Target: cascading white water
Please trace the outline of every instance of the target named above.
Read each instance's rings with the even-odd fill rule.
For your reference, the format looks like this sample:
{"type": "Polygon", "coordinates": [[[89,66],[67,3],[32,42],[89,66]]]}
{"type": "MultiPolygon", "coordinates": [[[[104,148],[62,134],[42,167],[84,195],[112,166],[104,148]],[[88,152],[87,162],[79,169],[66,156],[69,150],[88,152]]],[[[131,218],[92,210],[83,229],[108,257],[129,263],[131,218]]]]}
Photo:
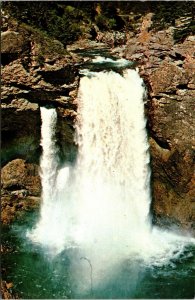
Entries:
{"type": "Polygon", "coordinates": [[[56,138],[55,136],[56,132],[57,114],[55,108],[50,108],[40,107],[42,123],[41,132],[41,145],[43,149],[43,152],[40,164],[41,171],[42,195],[42,202],[40,219],[35,229],[27,234],[33,241],[40,243],[45,246],[51,246],[52,249],[58,252],[61,251],[68,242],[67,237],[69,219],[64,202],[64,195],[66,195],[69,172],[69,168],[65,166],[59,169],[59,164],[58,149],[56,145],[56,138]],[[60,231],[59,236],[57,233],[60,231]]]}
{"type": "Polygon", "coordinates": [[[107,239],[111,245],[114,241],[129,245],[131,239],[139,239],[141,242],[146,234],[148,234],[149,226],[148,218],[150,203],[149,170],[148,167],[149,159],[147,138],[145,126],[143,96],[145,92],[142,80],[135,70],[126,70],[123,78],[119,73],[109,72],[90,73],[81,79],[79,92],[77,130],[79,149],[79,156],[76,170],[78,179],[76,183],[78,194],[78,201],[79,230],[80,238],[87,243],[88,240],[107,239]]]}
{"type": "Polygon", "coordinates": [[[78,98],[78,113],[76,125],[76,141],[79,147],[77,162],[74,167],[59,167],[59,163],[55,138],[55,130],[57,118],[55,109],[41,108],[42,126],[42,141],[43,153],[41,161],[42,196],[43,200],[40,219],[35,228],[28,235],[32,240],[49,248],[56,254],[68,247],[77,247],[80,256],[85,267],[81,267],[81,272],[78,273],[78,261],[74,271],[79,281],[86,281],[84,274],[89,272],[89,265],[87,261],[93,266],[93,279],[96,283],[104,274],[119,263],[131,257],[140,257],[149,263],[161,264],[174,255],[180,255],[187,239],[151,228],[149,215],[150,205],[150,179],[149,158],[147,136],[145,127],[144,108],[143,98],[145,93],[143,82],[136,70],[123,70],[123,76],[115,72],[91,72],[84,70],[80,83],[78,98]]]}
{"type": "MultiPolygon", "coordinates": [[[[81,79],[78,97],[78,112],[76,132],[79,149],[78,161],[75,169],[76,179],[74,186],[76,187],[74,196],[77,200],[77,227],[74,238],[81,249],[82,256],[89,259],[93,267],[93,278],[96,283],[116,265],[127,258],[133,252],[139,253],[150,233],[150,221],[149,217],[150,201],[150,178],[148,145],[145,125],[143,97],[145,93],[143,82],[136,70],[126,70],[123,76],[112,71],[108,72],[89,72],[81,79]]],[[[87,273],[87,267],[83,273],[87,273]]]]}

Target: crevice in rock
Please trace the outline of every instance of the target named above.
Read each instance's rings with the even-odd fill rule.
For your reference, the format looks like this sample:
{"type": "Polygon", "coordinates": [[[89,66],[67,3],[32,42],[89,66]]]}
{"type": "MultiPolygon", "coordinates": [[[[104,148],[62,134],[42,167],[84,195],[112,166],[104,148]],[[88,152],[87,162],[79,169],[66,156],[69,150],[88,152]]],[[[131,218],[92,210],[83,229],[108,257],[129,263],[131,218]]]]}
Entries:
{"type": "Polygon", "coordinates": [[[188,85],[186,84],[180,84],[175,87],[178,89],[185,89],[183,90],[188,89],[188,85]]]}
{"type": "Polygon", "coordinates": [[[23,84],[15,82],[10,82],[12,83],[8,86],[12,87],[11,86],[18,88],[22,90],[26,90],[29,91],[33,90],[30,86],[23,84]]]}
{"type": "MultiPolygon", "coordinates": [[[[57,94],[59,97],[60,93],[62,96],[69,96],[69,92],[75,89],[75,87],[73,86],[59,87],[58,89],[49,91],[47,90],[40,89],[38,88],[34,89],[27,85],[18,83],[16,82],[12,82],[10,86],[9,84],[10,88],[12,86],[20,89],[23,90],[36,93],[37,91],[38,93],[40,92],[44,94],[44,93],[48,94],[53,93],[57,94]]],[[[20,95],[22,94],[21,92],[20,95]]]]}
{"type": "Polygon", "coordinates": [[[163,97],[161,95],[157,95],[154,97],[156,100],[159,100],[163,97]]]}
{"type": "Polygon", "coordinates": [[[8,142],[14,139],[16,135],[16,132],[14,130],[10,130],[6,128],[2,128],[4,127],[2,125],[1,132],[1,141],[4,142],[4,141],[8,142]]]}
{"type": "Polygon", "coordinates": [[[185,60],[185,56],[184,56],[181,54],[176,52],[173,54],[174,53],[170,54],[169,53],[169,57],[176,61],[179,60],[185,61],[183,60],[185,60]]]}
{"type": "MultiPolygon", "coordinates": [[[[151,134],[151,136],[155,141],[158,145],[159,146],[163,149],[170,150],[171,150],[171,148],[168,142],[163,140],[161,140],[153,134],[151,134]]],[[[149,128],[149,126],[147,127],[149,128]]],[[[149,130],[151,129],[147,129],[149,130]]]]}
{"type": "Polygon", "coordinates": [[[153,96],[157,99],[161,99],[162,97],[166,97],[166,95],[169,99],[171,95],[172,96],[177,96],[177,89],[173,89],[169,91],[164,91],[160,93],[159,93],[156,95],[153,96]]]}
{"type": "MultiPolygon", "coordinates": [[[[64,91],[45,91],[37,89],[38,90],[34,90],[30,88],[26,89],[26,85],[22,87],[29,91],[25,92],[23,92],[16,94],[10,94],[5,98],[3,100],[4,103],[8,103],[15,99],[25,99],[30,102],[33,103],[37,103],[44,106],[48,105],[52,105],[57,108],[58,107],[66,108],[75,110],[76,108],[76,104],[73,104],[69,95],[69,90],[67,89],[62,90],[64,91]],[[66,97],[68,98],[66,99],[62,99],[61,101],[60,97],[66,97]]],[[[14,86],[19,87],[18,85],[14,85],[14,86]]]]}
{"type": "Polygon", "coordinates": [[[36,102],[34,101],[30,101],[34,103],[39,103],[40,106],[44,106],[56,108],[65,108],[74,110],[76,109],[76,105],[68,102],[66,103],[62,103],[57,100],[52,100],[48,99],[46,100],[40,99],[36,102]]]}
{"type": "Polygon", "coordinates": [[[160,59],[164,60],[166,58],[167,54],[164,54],[162,52],[159,56],[160,59]]]}
{"type": "Polygon", "coordinates": [[[58,70],[48,71],[38,71],[38,74],[40,74],[46,82],[50,83],[53,85],[59,85],[66,84],[74,82],[75,78],[78,74],[78,70],[74,67],[73,69],[71,65],[70,65],[58,70]]]}
{"type": "Polygon", "coordinates": [[[21,184],[17,183],[18,184],[13,184],[9,186],[8,186],[5,188],[9,191],[12,191],[24,189],[25,186],[21,184]]]}
{"type": "Polygon", "coordinates": [[[27,93],[22,93],[24,97],[25,97],[30,100],[28,101],[34,102],[38,102],[44,100],[52,101],[54,102],[56,98],[60,97],[61,96],[65,97],[69,97],[69,90],[68,92],[65,88],[63,91],[44,91],[40,89],[32,89],[27,93]]]}
{"type": "Polygon", "coordinates": [[[7,65],[13,61],[17,59],[18,59],[19,55],[18,53],[2,53],[1,56],[1,63],[3,66],[7,65]]]}

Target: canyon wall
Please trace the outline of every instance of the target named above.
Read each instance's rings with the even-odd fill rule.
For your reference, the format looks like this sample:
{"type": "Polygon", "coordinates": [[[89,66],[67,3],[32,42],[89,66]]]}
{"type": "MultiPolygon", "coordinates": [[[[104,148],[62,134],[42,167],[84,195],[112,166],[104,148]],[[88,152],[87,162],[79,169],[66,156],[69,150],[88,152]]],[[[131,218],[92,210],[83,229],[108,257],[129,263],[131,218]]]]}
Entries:
{"type": "MultiPolygon", "coordinates": [[[[148,13],[143,17],[139,32],[136,36],[128,38],[123,55],[128,59],[136,61],[140,70],[140,74],[144,79],[148,89],[148,99],[146,105],[146,112],[148,119],[148,129],[151,154],[152,182],[152,191],[153,201],[152,206],[154,222],[160,225],[177,228],[179,227],[192,232],[194,231],[195,207],[195,180],[194,167],[195,133],[195,114],[194,110],[195,96],[195,36],[190,35],[182,42],[176,44],[173,37],[174,27],[171,26],[164,30],[156,31],[151,30],[152,21],[151,20],[152,14],[148,13]]],[[[178,24],[186,23],[186,18],[178,20],[178,24]]]]}
{"type": "MultiPolygon", "coordinates": [[[[195,72],[195,37],[190,34],[177,44],[173,38],[174,27],[170,26],[161,30],[152,29],[152,13],[148,12],[142,15],[136,25],[136,30],[123,32],[113,31],[101,32],[98,28],[94,27],[95,34],[88,38],[82,37],[73,48],[87,48],[91,46],[97,47],[103,42],[105,46],[109,46],[112,53],[116,55],[136,62],[141,76],[143,77],[148,90],[148,96],[145,108],[148,119],[147,125],[151,152],[152,186],[152,200],[153,222],[166,227],[172,226],[193,232],[195,190],[194,189],[194,128],[195,72]]],[[[77,101],[76,96],[79,83],[78,66],[85,60],[72,52],[68,52],[60,41],[48,38],[35,29],[4,16],[2,39],[2,162],[2,191],[4,207],[10,210],[19,198],[31,203],[33,198],[40,197],[41,188],[39,174],[39,161],[41,153],[40,140],[40,106],[44,105],[57,107],[58,116],[57,135],[60,156],[70,163],[74,161],[77,150],[74,140],[74,124],[77,108],[77,101]]],[[[178,20],[177,26],[186,20],[178,20]]],[[[9,222],[7,214],[5,214],[5,222],[9,222]]],[[[21,209],[20,205],[13,210],[21,209]]],[[[131,23],[132,16],[127,20],[131,23]]]]}
{"type": "Polygon", "coordinates": [[[51,40],[35,29],[24,24],[20,24],[15,20],[4,17],[3,30],[1,37],[2,64],[1,115],[1,153],[2,175],[1,185],[2,189],[2,209],[3,207],[2,220],[5,223],[9,223],[20,210],[28,210],[30,206],[37,206],[36,204],[40,202],[41,186],[39,172],[39,162],[42,149],[40,145],[41,133],[41,127],[40,106],[49,106],[56,107],[58,114],[58,121],[56,131],[59,153],[62,163],[66,160],[70,162],[74,161],[77,148],[74,142],[74,121],[76,113],[76,108],[75,99],[77,92],[79,76],[76,65],[79,61],[70,55],[59,41],[55,40],[51,40]]]}

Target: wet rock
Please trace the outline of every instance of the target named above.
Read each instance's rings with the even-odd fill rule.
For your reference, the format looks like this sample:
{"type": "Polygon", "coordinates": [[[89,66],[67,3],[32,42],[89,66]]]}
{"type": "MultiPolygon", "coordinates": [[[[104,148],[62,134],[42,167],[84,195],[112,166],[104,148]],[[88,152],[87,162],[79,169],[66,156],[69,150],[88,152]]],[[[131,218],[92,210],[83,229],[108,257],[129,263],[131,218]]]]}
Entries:
{"type": "Polygon", "coordinates": [[[19,198],[22,198],[27,196],[28,195],[28,191],[26,189],[22,189],[20,190],[13,191],[12,190],[11,195],[16,196],[19,198]]]}
{"type": "Polygon", "coordinates": [[[39,174],[39,168],[36,164],[26,163],[27,162],[21,159],[15,159],[3,167],[1,173],[1,182],[2,188],[7,190],[12,191],[12,195],[19,196],[26,196],[27,194],[35,196],[40,196],[41,188],[41,184],[39,174]]]}
{"type": "Polygon", "coordinates": [[[22,197],[19,193],[19,191],[16,191],[16,194],[7,192],[7,195],[2,196],[1,199],[1,220],[3,225],[7,225],[12,223],[13,221],[17,220],[21,220],[26,212],[34,211],[40,207],[41,200],[40,197],[30,196],[26,196],[22,195],[22,197]]]}
{"type": "Polygon", "coordinates": [[[169,228],[173,226],[179,229],[187,230],[193,234],[195,229],[193,221],[195,217],[194,203],[195,195],[195,187],[194,183],[195,179],[194,174],[194,153],[193,149],[185,147],[182,149],[179,147],[172,149],[162,148],[154,139],[150,138],[151,151],[152,183],[152,187],[153,201],[152,205],[153,215],[153,221],[161,226],[169,228]]]}
{"type": "Polygon", "coordinates": [[[13,283],[9,282],[11,283],[6,283],[6,288],[9,289],[13,287],[13,283]]]}
{"type": "Polygon", "coordinates": [[[18,295],[14,295],[12,292],[13,283],[9,283],[3,280],[2,282],[1,280],[1,289],[2,299],[19,299],[18,295]]]}
{"type": "Polygon", "coordinates": [[[41,124],[40,113],[39,108],[37,104],[33,104],[25,99],[12,100],[10,104],[2,104],[2,108],[1,115],[2,119],[1,124],[2,135],[1,156],[2,165],[4,165],[8,162],[16,158],[21,158],[26,159],[30,162],[39,162],[40,148],[40,128],[41,124]]]}

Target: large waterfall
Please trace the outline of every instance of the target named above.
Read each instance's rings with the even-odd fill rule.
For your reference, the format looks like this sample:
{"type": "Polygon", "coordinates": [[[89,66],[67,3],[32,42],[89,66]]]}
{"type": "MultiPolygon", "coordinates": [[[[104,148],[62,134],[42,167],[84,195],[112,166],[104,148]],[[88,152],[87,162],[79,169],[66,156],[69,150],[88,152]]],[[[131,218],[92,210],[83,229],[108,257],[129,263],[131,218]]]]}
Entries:
{"type": "Polygon", "coordinates": [[[77,175],[77,180],[76,184],[78,193],[79,238],[88,244],[88,240],[96,242],[103,240],[111,246],[117,247],[117,244],[130,247],[133,240],[139,236],[139,240],[143,239],[148,232],[149,228],[149,221],[148,217],[150,204],[150,195],[149,180],[150,174],[148,166],[149,160],[147,136],[145,127],[146,123],[144,116],[143,96],[145,92],[142,80],[135,70],[128,70],[124,72],[124,78],[119,74],[112,71],[108,72],[90,73],[81,79],[79,92],[77,128],[77,139],[79,146],[79,155],[76,169],[77,175]]]}
{"type": "Polygon", "coordinates": [[[140,257],[144,260],[158,265],[175,255],[179,255],[183,249],[185,243],[185,239],[166,232],[160,232],[151,226],[149,213],[150,209],[150,176],[148,144],[146,129],[146,121],[144,115],[144,101],[145,91],[143,82],[136,70],[123,70],[122,75],[113,71],[105,72],[96,72],[84,71],[80,83],[78,98],[78,110],[75,141],[78,145],[78,157],[74,166],[60,166],[55,135],[57,116],[55,109],[49,108],[41,108],[42,127],[41,131],[42,137],[41,143],[43,150],[41,162],[42,196],[43,203],[41,209],[40,219],[35,228],[28,234],[34,242],[41,244],[55,255],[66,249],[74,248],[79,252],[80,264],[80,273],[77,261],[73,271],[81,283],[81,290],[89,272],[89,268],[93,269],[93,280],[97,283],[99,279],[121,262],[127,260],[131,257],[140,257]]]}

